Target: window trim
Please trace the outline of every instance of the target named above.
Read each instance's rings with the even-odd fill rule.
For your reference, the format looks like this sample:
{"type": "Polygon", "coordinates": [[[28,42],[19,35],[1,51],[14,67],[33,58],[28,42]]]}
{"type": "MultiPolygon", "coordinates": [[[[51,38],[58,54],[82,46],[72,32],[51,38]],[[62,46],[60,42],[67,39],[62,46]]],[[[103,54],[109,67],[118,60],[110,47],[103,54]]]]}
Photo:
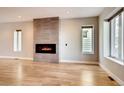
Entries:
{"type": "Polygon", "coordinates": [[[109,57],[104,57],[107,58],[109,60],[110,60],[115,63],[122,65],[124,65],[124,62],[121,61],[115,58],[108,56],[109,57]]]}
{"type": "Polygon", "coordinates": [[[85,54],[83,55],[88,54],[94,54],[95,52],[95,48],[94,50],[95,46],[95,40],[94,42],[95,38],[95,32],[94,25],[82,25],[81,28],[81,40],[82,48],[81,46],[82,50],[82,54],[85,54]],[[92,44],[93,42],[92,47],[92,52],[83,52],[83,42],[82,44],[83,40],[82,31],[83,26],[84,28],[87,27],[92,27],[93,31],[92,29],[92,37],[93,35],[92,40],[92,44]]]}

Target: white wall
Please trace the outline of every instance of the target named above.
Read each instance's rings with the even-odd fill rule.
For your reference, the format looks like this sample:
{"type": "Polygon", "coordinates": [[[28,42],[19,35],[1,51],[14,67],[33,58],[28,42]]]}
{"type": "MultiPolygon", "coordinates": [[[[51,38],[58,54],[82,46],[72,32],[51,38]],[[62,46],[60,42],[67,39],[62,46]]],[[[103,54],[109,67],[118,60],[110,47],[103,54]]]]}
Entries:
{"type": "Polygon", "coordinates": [[[106,58],[106,56],[107,52],[105,51],[108,51],[107,47],[109,43],[108,35],[107,30],[108,29],[110,29],[106,27],[109,27],[105,25],[107,25],[104,21],[104,19],[108,16],[110,16],[108,15],[113,13],[111,12],[114,12],[116,8],[112,8],[112,7],[110,8],[105,8],[103,12],[101,14],[99,18],[99,27],[100,25],[99,30],[99,39],[100,37],[99,44],[100,49],[99,47],[100,61],[100,63],[103,68],[118,82],[122,85],[124,85],[124,66],[114,62],[113,61],[106,58]]]}
{"type": "Polygon", "coordinates": [[[0,57],[13,57],[18,58],[18,57],[22,58],[26,58],[31,59],[33,56],[33,46],[32,48],[33,44],[33,23],[31,22],[14,22],[16,23],[12,22],[14,23],[0,23],[0,57]],[[13,34],[15,30],[18,30],[16,29],[21,29],[22,31],[22,51],[20,52],[14,52],[13,49],[13,34]]]}
{"type": "MultiPolygon", "coordinates": [[[[98,17],[88,17],[90,18],[85,18],[67,19],[61,19],[60,22],[60,28],[59,26],[60,34],[59,32],[60,38],[60,43],[59,41],[60,47],[60,60],[70,60],[75,62],[80,61],[98,61],[98,48],[99,50],[98,43],[98,17]],[[81,51],[81,26],[83,25],[94,25],[95,29],[95,54],[87,55],[83,55],[81,51]],[[65,46],[65,43],[69,44],[67,45],[69,46],[65,46]]],[[[0,26],[0,56],[18,57],[29,58],[33,58],[33,22],[15,22],[11,23],[1,23],[0,26]],[[17,29],[22,29],[22,35],[23,39],[22,43],[22,52],[17,53],[13,51],[13,32],[17,29]]]]}
{"type": "Polygon", "coordinates": [[[98,17],[91,17],[89,18],[80,18],[70,19],[66,19],[60,20],[60,60],[64,60],[79,61],[98,61],[98,34],[99,36],[98,31],[98,17]],[[95,29],[95,54],[83,55],[81,51],[81,29],[82,25],[94,25],[95,29]],[[66,42],[69,45],[65,46],[66,42]]]}

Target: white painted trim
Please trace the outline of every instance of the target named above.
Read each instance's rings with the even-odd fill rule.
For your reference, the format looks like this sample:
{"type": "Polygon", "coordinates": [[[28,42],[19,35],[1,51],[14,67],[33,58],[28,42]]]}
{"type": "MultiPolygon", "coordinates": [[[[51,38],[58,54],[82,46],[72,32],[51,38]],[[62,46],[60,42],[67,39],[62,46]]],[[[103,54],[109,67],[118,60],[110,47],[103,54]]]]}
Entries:
{"type": "Polygon", "coordinates": [[[33,58],[23,57],[19,57],[7,56],[0,56],[0,58],[12,59],[16,59],[29,60],[33,60],[33,58]]]}
{"type": "Polygon", "coordinates": [[[112,61],[113,62],[118,63],[116,64],[124,65],[124,62],[123,62],[111,57],[104,57],[112,61]]]}
{"type": "Polygon", "coordinates": [[[80,63],[93,64],[100,64],[96,61],[83,61],[71,60],[61,60],[58,62],[63,63],[80,63]]]}
{"type": "Polygon", "coordinates": [[[124,81],[123,81],[119,78],[113,73],[103,65],[101,64],[100,63],[100,67],[105,70],[108,74],[109,75],[115,80],[120,84],[118,85],[124,86],[124,81]]]}

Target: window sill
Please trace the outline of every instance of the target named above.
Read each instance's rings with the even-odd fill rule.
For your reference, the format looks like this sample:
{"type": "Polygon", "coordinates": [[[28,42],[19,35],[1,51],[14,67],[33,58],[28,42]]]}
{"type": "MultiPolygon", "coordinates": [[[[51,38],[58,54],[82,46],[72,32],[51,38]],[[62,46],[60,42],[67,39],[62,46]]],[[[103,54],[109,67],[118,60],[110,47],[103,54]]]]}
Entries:
{"type": "Polygon", "coordinates": [[[111,60],[111,61],[121,65],[124,65],[124,62],[123,62],[111,57],[105,57],[110,60],[111,60]]]}
{"type": "Polygon", "coordinates": [[[86,55],[94,54],[94,52],[84,52],[81,54],[86,55]]]}

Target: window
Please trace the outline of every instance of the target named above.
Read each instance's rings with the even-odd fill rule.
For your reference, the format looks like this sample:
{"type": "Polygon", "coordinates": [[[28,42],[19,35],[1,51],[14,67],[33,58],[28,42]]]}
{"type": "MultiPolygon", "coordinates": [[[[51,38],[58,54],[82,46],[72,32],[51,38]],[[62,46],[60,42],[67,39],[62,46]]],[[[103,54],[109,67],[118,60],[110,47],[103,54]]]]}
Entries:
{"type": "Polygon", "coordinates": [[[94,54],[94,27],[92,26],[82,26],[82,53],[85,54],[94,54]]]}
{"type": "Polygon", "coordinates": [[[121,12],[119,13],[110,20],[110,43],[111,41],[110,46],[110,57],[114,58],[123,62],[124,60],[124,12],[121,12]]]}
{"type": "Polygon", "coordinates": [[[21,51],[22,49],[22,31],[21,30],[18,30],[14,31],[14,51],[17,52],[21,51]]]}

